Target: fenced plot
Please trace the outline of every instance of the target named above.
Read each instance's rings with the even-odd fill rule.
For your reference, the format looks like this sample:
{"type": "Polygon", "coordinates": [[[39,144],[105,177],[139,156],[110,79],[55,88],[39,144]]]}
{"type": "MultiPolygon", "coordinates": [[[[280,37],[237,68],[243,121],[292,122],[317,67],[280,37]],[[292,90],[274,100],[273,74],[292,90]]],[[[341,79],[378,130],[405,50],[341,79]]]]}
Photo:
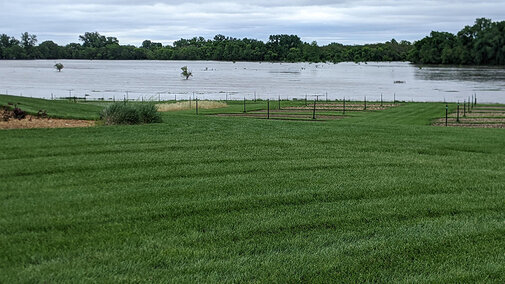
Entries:
{"type": "Polygon", "coordinates": [[[480,128],[505,128],[505,105],[486,105],[480,106],[472,105],[464,106],[460,106],[455,109],[448,112],[446,117],[440,118],[434,121],[433,125],[438,126],[465,127],[480,128]]]}
{"type": "Polygon", "coordinates": [[[316,120],[320,121],[341,119],[355,112],[374,111],[384,110],[401,104],[394,102],[370,102],[364,101],[360,102],[352,101],[309,101],[302,102],[298,101],[266,100],[262,109],[251,110],[247,110],[247,103],[245,100],[242,113],[228,113],[216,114],[219,116],[250,117],[254,118],[292,120],[316,120]]]}

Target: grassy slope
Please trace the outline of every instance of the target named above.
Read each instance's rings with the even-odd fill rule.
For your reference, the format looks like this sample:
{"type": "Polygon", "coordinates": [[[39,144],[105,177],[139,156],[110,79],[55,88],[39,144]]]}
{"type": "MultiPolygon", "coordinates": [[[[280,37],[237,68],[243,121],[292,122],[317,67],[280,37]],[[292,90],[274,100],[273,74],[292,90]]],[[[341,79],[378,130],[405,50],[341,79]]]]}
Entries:
{"type": "Polygon", "coordinates": [[[31,114],[36,114],[40,109],[46,110],[48,115],[55,118],[85,119],[95,120],[99,118],[99,112],[104,107],[90,103],[74,103],[69,101],[57,100],[54,101],[42,99],[29,98],[16,96],[0,95],[0,105],[7,106],[8,103],[17,104],[19,108],[31,114]]]}
{"type": "Polygon", "coordinates": [[[440,104],[409,104],[386,112],[358,113],[349,119],[321,123],[196,116],[182,113],[165,113],[165,123],[157,125],[1,131],[0,174],[2,182],[0,194],[0,282],[155,281],[275,281],[282,282],[317,281],[366,281],[505,282],[505,131],[498,129],[437,128],[425,125],[443,109],[440,104]]]}

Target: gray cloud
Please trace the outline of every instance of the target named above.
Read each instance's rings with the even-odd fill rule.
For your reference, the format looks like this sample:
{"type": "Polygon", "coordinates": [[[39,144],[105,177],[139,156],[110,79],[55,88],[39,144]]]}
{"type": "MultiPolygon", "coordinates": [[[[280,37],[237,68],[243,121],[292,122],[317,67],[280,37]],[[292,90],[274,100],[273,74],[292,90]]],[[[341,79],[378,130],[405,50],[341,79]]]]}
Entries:
{"type": "Polygon", "coordinates": [[[38,35],[39,41],[51,39],[61,44],[77,41],[78,35],[88,31],[98,31],[103,34],[118,37],[121,43],[138,45],[145,39],[169,43],[180,38],[199,36],[210,38],[217,34],[223,34],[240,38],[247,37],[266,40],[270,34],[288,33],[299,34],[305,42],[315,40],[319,43],[339,42],[349,44],[386,41],[392,38],[414,40],[422,38],[432,30],[455,32],[459,30],[465,25],[471,25],[477,17],[486,17],[495,20],[504,20],[505,10],[504,0],[459,1],[446,0],[442,1],[422,0],[418,1],[378,0],[333,1],[317,0],[307,1],[303,0],[285,1],[272,0],[242,1],[230,1],[198,0],[182,3],[178,1],[154,0],[141,1],[113,0],[98,1],[70,0],[53,1],[43,0],[23,0],[15,1],[0,0],[0,32],[19,37],[21,33],[27,31],[38,35]]]}

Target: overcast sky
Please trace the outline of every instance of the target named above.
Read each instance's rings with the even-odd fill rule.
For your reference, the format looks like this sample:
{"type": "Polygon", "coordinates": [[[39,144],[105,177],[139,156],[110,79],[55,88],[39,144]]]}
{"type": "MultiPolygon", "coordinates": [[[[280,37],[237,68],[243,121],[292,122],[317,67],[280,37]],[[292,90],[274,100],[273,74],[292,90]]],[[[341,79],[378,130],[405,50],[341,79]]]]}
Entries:
{"type": "Polygon", "coordinates": [[[471,25],[476,18],[485,17],[497,21],[505,20],[505,0],[458,1],[442,0],[401,1],[397,0],[345,0],[337,1],[315,0],[293,0],[289,1],[267,0],[245,1],[213,0],[175,1],[159,0],[132,1],[126,0],[52,0],[0,0],[0,32],[19,38],[20,34],[25,31],[38,35],[39,43],[45,40],[53,40],[61,45],[78,41],[78,35],[88,31],[97,31],[104,35],[117,37],[121,44],[129,44],[140,45],[145,38],[166,44],[178,39],[199,36],[211,38],[218,33],[239,38],[245,37],[266,40],[270,34],[297,34],[305,41],[310,42],[315,40],[320,44],[335,42],[354,44],[382,42],[392,39],[413,41],[428,35],[431,30],[457,32],[466,25],[471,25]]]}

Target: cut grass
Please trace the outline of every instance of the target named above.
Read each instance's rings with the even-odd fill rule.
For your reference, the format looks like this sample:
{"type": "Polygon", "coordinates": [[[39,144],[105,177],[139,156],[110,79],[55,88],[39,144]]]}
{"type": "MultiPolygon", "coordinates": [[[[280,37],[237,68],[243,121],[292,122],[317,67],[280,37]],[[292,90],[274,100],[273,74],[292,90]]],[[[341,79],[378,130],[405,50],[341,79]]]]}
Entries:
{"type": "MultiPolygon", "coordinates": [[[[1,132],[0,175],[2,182],[0,193],[0,282],[401,282],[505,282],[505,131],[500,129],[474,129],[433,127],[428,125],[444,111],[442,104],[407,104],[383,111],[355,113],[345,119],[319,123],[190,115],[188,111],[165,113],[164,124],[100,127],[75,129],[16,130],[1,132]]],[[[240,111],[242,105],[230,103],[226,111],[240,111]]]]}
{"type": "Polygon", "coordinates": [[[18,107],[30,114],[36,115],[39,110],[46,110],[49,117],[57,118],[80,119],[96,120],[99,119],[99,114],[103,107],[93,104],[79,102],[75,103],[70,101],[62,100],[51,100],[30,98],[6,95],[0,95],[0,105],[6,106],[10,103],[14,105],[18,105],[18,107]]]}

